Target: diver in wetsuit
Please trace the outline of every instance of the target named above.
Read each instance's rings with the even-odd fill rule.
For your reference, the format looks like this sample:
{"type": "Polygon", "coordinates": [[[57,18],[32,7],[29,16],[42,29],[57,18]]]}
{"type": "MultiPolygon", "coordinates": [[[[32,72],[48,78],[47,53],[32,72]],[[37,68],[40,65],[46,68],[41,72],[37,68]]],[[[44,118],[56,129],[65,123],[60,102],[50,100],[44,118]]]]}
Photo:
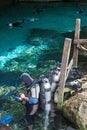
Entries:
{"type": "Polygon", "coordinates": [[[24,23],[24,20],[20,20],[22,21],[18,21],[13,23],[9,23],[8,26],[11,27],[22,27],[22,25],[20,24],[24,23]]]}
{"type": "Polygon", "coordinates": [[[9,27],[22,27],[22,24],[25,23],[37,21],[40,19],[37,18],[24,18],[24,19],[11,23],[8,24],[9,27]]]}
{"type": "Polygon", "coordinates": [[[33,120],[36,113],[38,109],[38,104],[39,106],[38,102],[39,104],[39,95],[40,89],[38,84],[36,84],[38,83],[34,84],[34,79],[27,73],[23,73],[20,77],[21,83],[26,87],[27,91],[24,93],[26,94],[20,93],[20,96],[18,100],[19,101],[24,105],[25,105],[26,109],[26,117],[25,115],[28,125],[28,130],[33,130],[33,120]]]}

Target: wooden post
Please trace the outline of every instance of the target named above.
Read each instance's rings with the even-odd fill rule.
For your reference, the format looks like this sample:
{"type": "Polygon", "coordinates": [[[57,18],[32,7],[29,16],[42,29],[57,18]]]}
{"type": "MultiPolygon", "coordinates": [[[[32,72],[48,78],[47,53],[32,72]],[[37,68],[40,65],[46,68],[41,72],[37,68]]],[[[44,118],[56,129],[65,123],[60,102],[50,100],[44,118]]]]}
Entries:
{"type": "Polygon", "coordinates": [[[67,73],[66,80],[67,80],[69,74],[72,68],[73,64],[73,58],[72,58],[69,64],[67,69],[67,73]]]}
{"type": "Polygon", "coordinates": [[[63,102],[64,90],[65,84],[67,73],[67,68],[69,59],[71,44],[72,40],[68,38],[65,38],[64,48],[63,51],[62,60],[61,67],[60,80],[58,89],[57,93],[58,91],[58,106],[61,106],[63,102]]]}
{"type": "MultiPolygon", "coordinates": [[[[78,61],[78,45],[79,43],[75,44],[74,43],[74,47],[73,58],[73,66],[76,67],[77,67],[78,61]]],[[[76,19],[76,28],[75,33],[74,40],[79,40],[80,34],[80,19],[76,19]]]]}

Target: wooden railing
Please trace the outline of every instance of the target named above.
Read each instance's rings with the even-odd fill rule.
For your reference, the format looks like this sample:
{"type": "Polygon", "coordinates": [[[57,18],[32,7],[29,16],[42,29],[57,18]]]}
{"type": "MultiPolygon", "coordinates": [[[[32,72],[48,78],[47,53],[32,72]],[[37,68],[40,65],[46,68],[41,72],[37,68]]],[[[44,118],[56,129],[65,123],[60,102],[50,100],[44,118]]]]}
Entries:
{"type": "Polygon", "coordinates": [[[78,57],[79,49],[81,44],[87,44],[87,39],[80,39],[80,19],[76,19],[76,28],[75,33],[74,40],[73,44],[74,42],[74,48],[73,55],[69,64],[69,58],[71,46],[72,40],[73,39],[65,38],[65,40],[63,52],[61,66],[61,71],[59,84],[58,88],[56,92],[57,92],[58,100],[58,106],[62,104],[63,104],[64,93],[65,83],[69,73],[72,67],[77,67],[78,65],[78,57]]]}

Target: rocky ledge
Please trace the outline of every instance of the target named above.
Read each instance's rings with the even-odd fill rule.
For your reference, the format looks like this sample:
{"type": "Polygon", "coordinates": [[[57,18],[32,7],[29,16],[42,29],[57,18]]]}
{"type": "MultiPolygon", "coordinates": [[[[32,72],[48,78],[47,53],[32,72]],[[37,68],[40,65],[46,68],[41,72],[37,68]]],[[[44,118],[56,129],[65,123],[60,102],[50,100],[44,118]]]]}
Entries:
{"type": "Polygon", "coordinates": [[[66,101],[65,102],[63,107],[63,111],[65,116],[66,117],[72,122],[73,122],[76,127],[80,129],[78,130],[87,130],[87,90],[83,90],[82,92],[78,93],[77,93],[66,101]]]}

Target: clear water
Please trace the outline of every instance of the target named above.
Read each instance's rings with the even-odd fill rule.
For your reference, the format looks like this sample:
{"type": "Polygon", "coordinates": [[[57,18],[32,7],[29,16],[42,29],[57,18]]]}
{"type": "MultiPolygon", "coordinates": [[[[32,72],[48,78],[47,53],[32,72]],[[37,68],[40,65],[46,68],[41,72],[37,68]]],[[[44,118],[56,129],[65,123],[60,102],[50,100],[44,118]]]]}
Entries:
{"type": "MultiPolygon", "coordinates": [[[[66,33],[67,32],[71,32],[75,30],[75,23],[77,18],[81,18],[81,26],[83,26],[87,25],[87,11],[86,6],[85,4],[71,3],[57,3],[47,4],[43,3],[41,4],[30,4],[32,5],[26,4],[19,4],[8,8],[0,9],[0,67],[2,67],[8,60],[18,56],[27,46],[26,42],[27,42],[26,40],[29,35],[32,28],[37,28],[44,29],[55,30],[60,34],[66,33]],[[27,19],[27,21],[21,25],[23,26],[21,27],[15,27],[11,28],[6,24],[10,23],[14,23],[14,22],[22,20],[23,19],[27,19]],[[78,14],[78,10],[81,8],[83,8],[84,12],[83,14],[78,14]],[[32,21],[28,21],[29,18],[36,18],[39,20],[32,21]],[[41,11],[39,14],[35,13],[36,9],[40,9],[41,11]],[[9,50],[13,50],[10,52],[9,54],[9,50]]],[[[64,37],[62,37],[58,40],[64,42],[64,37]]]]}
{"type": "MultiPolygon", "coordinates": [[[[87,7],[86,9],[87,4],[81,3],[82,4],[74,3],[54,3],[46,4],[48,3],[32,4],[26,4],[22,3],[24,4],[19,4],[12,6],[0,9],[0,70],[3,70],[4,67],[7,62],[11,60],[20,56],[23,52],[27,51],[30,55],[33,49],[33,53],[37,51],[40,52],[36,58],[33,59],[36,61],[34,61],[30,59],[29,63],[30,69],[31,69],[35,68],[34,71],[35,71],[38,57],[40,57],[39,60],[43,60],[41,61],[43,62],[45,58],[42,58],[40,55],[42,54],[42,50],[44,50],[48,48],[48,46],[51,46],[51,49],[58,48],[58,53],[62,53],[63,46],[65,37],[65,35],[67,32],[71,32],[75,31],[75,26],[76,20],[77,18],[81,18],[81,27],[86,26],[87,26],[87,7]],[[53,38],[51,34],[50,35],[49,39],[42,39],[39,41],[38,40],[37,38],[37,43],[35,43],[35,44],[41,43],[38,46],[31,43],[27,40],[28,38],[31,34],[32,29],[37,29],[48,30],[57,31],[58,35],[59,34],[58,38],[54,38],[53,38]],[[14,23],[14,22],[22,20],[22,19],[26,19],[26,22],[25,22],[20,25],[23,27],[12,27],[12,28],[8,26],[8,23],[14,23]],[[83,8],[84,12],[81,14],[78,13],[78,12],[80,8],[83,8]],[[56,43],[58,43],[54,45],[52,41],[53,39],[55,40],[56,39],[56,43]],[[28,21],[33,18],[35,18],[38,20],[32,21],[34,20],[28,21]],[[40,11],[38,14],[36,11],[38,8],[40,11]],[[51,43],[50,45],[48,44],[51,43]]],[[[64,130],[64,125],[65,127],[66,123],[64,119],[61,119],[64,124],[61,123],[59,119],[55,119],[56,120],[58,121],[59,120],[59,124],[58,125],[55,121],[57,128],[54,129],[56,130],[64,130]]],[[[56,55],[50,55],[50,54],[46,57],[49,61],[49,59],[54,60],[54,56],[56,55]]],[[[2,74],[0,78],[1,79],[0,81],[1,85],[5,80],[5,78],[2,79],[2,74]]],[[[60,56],[55,59],[55,62],[61,60],[60,56]]],[[[41,129],[41,125],[39,128],[37,121],[37,129],[41,129]]],[[[7,78],[8,76],[7,77],[6,83],[8,83],[7,80],[10,80],[11,76],[10,78],[7,78]]],[[[31,72],[32,76],[34,72],[32,70],[31,72]]],[[[40,65],[43,69],[44,71],[44,69],[45,68],[40,65]]],[[[63,118],[60,115],[59,116],[59,118],[63,118]]],[[[51,128],[48,129],[52,129],[52,126],[51,128]]],[[[53,52],[53,51],[54,50],[50,51],[53,52]]],[[[11,83],[10,81],[9,85],[11,83]]],[[[57,118],[58,116],[57,117],[54,118],[57,118]]]]}

